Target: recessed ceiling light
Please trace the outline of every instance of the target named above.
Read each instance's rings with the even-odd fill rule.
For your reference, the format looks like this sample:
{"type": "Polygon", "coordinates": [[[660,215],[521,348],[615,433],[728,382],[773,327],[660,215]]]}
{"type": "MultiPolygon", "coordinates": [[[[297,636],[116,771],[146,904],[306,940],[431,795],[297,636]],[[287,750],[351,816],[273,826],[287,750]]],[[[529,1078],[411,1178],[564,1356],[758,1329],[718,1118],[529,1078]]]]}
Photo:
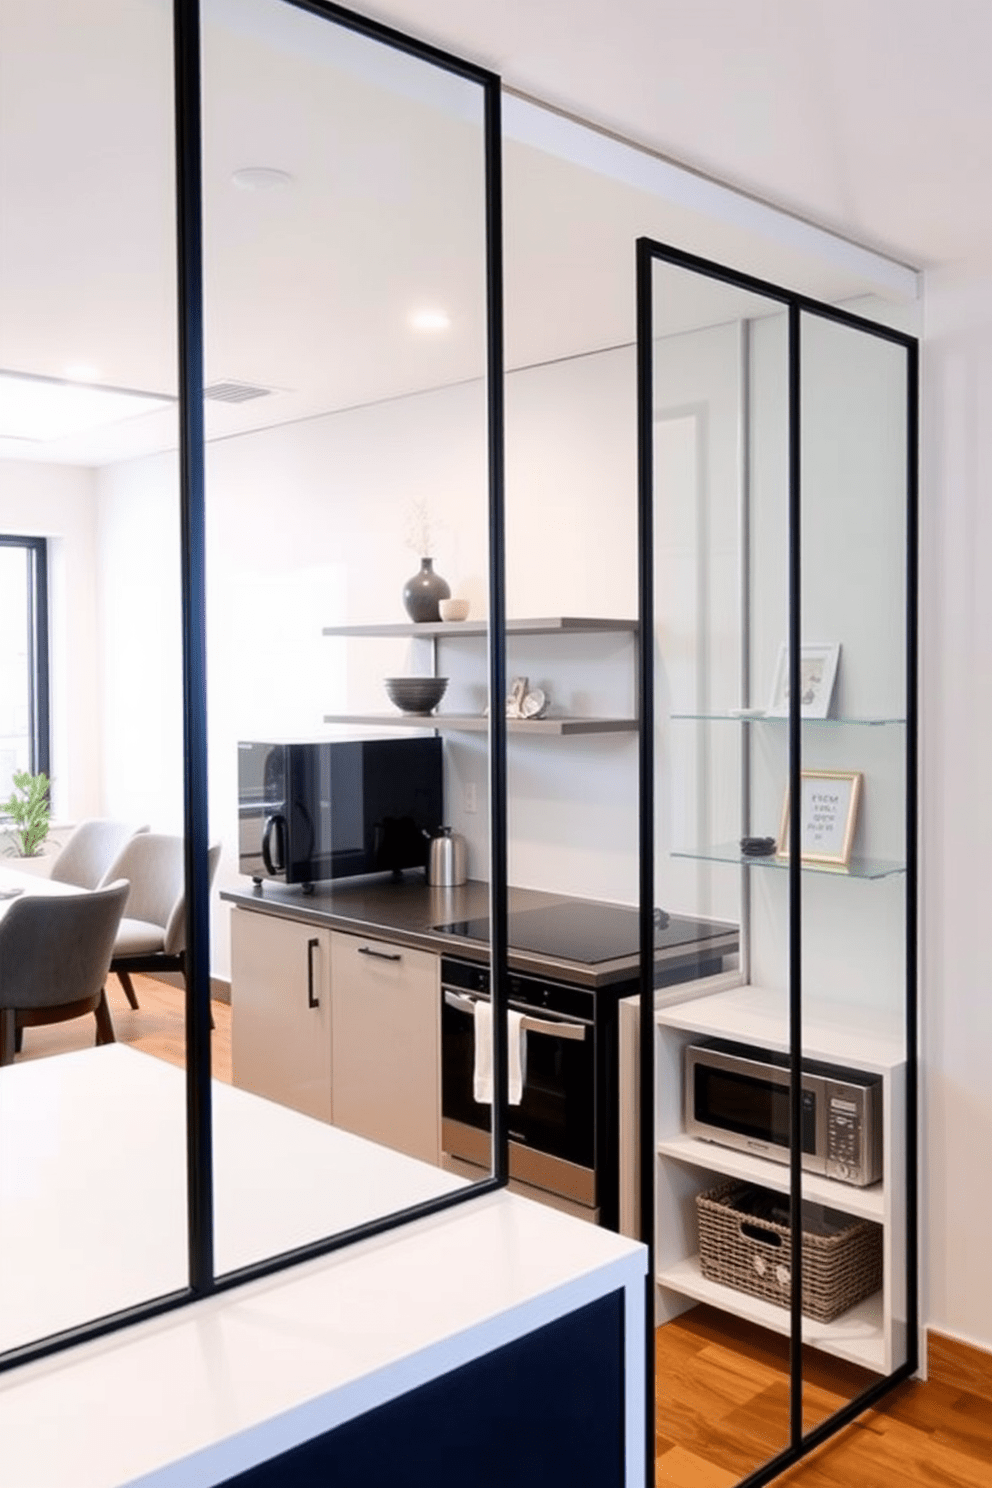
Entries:
{"type": "Polygon", "coordinates": [[[410,317],[410,323],[413,328],[422,331],[442,331],[450,328],[451,323],[449,315],[441,309],[425,308],[413,313],[410,317]]]}
{"type": "Polygon", "coordinates": [[[252,191],[262,191],[287,186],[294,182],[293,174],[280,169],[268,167],[247,167],[233,171],[231,178],[232,183],[241,190],[252,191]]]}
{"type": "Polygon", "coordinates": [[[169,397],[129,390],[83,385],[77,382],[0,370],[0,438],[42,442],[81,433],[145,413],[156,411],[170,406],[176,401],[169,397]]]}

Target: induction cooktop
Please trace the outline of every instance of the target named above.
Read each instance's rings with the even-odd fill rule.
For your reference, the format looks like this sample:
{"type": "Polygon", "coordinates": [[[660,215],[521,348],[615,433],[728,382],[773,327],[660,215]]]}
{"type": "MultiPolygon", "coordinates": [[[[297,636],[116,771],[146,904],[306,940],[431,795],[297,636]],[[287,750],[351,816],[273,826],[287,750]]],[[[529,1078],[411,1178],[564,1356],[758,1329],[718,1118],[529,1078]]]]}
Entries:
{"type": "MultiPolygon", "coordinates": [[[[591,965],[637,955],[639,936],[639,915],[636,909],[587,901],[575,901],[541,908],[510,912],[508,923],[509,948],[591,965]]],[[[656,910],[655,950],[667,950],[704,942],[729,933],[728,925],[702,920],[666,915],[656,910]]],[[[431,927],[438,933],[481,941],[489,940],[489,917],[482,916],[431,927]]]]}

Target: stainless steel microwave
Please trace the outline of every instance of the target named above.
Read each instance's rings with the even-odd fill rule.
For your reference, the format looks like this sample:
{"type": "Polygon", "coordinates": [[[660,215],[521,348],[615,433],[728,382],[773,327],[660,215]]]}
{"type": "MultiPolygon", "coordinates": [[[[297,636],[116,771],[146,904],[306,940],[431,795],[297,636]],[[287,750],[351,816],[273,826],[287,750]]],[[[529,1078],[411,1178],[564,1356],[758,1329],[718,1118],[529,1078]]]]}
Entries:
{"type": "MultiPolygon", "coordinates": [[[[684,1123],[686,1134],[787,1164],[790,1155],[789,1122],[790,1069],[787,1057],[759,1048],[716,1040],[687,1045],[684,1062],[684,1123]]],[[[867,1186],[882,1178],[882,1076],[824,1063],[804,1062],[802,1077],[802,1164],[804,1169],[857,1186],[867,1186]]]]}

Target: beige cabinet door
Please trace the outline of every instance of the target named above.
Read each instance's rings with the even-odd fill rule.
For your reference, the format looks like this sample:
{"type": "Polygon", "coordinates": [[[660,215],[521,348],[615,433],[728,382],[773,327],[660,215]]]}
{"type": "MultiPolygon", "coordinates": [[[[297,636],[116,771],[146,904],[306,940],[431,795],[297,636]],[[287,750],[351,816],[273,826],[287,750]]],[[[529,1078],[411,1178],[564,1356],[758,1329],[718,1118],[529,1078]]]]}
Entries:
{"type": "Polygon", "coordinates": [[[400,946],[335,932],[331,936],[332,1014],[332,1076],[335,1124],[409,1155],[440,1164],[440,974],[437,956],[400,946]]]}
{"type": "Polygon", "coordinates": [[[235,1085],[325,1121],[331,1121],[331,1014],[330,931],[236,907],[232,913],[232,1078],[235,1085]]]}

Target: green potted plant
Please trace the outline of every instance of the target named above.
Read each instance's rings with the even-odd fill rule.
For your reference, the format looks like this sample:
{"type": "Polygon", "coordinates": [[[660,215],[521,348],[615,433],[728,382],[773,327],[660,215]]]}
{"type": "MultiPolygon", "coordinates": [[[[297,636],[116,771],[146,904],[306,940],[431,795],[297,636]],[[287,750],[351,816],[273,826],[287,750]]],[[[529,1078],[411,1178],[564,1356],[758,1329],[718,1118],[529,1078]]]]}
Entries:
{"type": "Polygon", "coordinates": [[[7,819],[4,824],[14,844],[14,855],[27,858],[38,856],[49,833],[51,821],[50,782],[45,773],[32,774],[26,770],[14,774],[12,778],[13,789],[9,798],[0,803],[0,815],[7,819]]]}

